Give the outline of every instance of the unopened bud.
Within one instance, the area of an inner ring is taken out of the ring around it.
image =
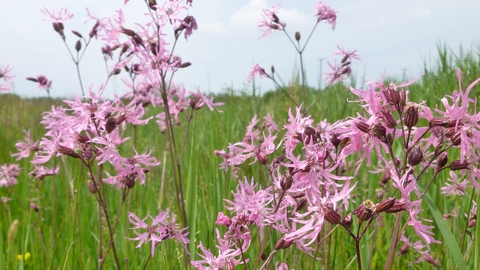
[[[68,156],[75,158],[80,158],[80,155],[79,155],[72,149],[71,148],[59,145],[57,147],[57,151],[62,154]]]
[[[307,203],[307,200],[304,198],[302,198],[298,200],[296,204],[295,211],[298,212],[304,208]]]
[[[80,51],[82,47],[81,40],[78,40],[75,45],[75,48],[78,53]]]
[[[130,29],[124,28],[122,28],[121,32],[126,35],[132,37],[134,37],[136,35],[135,31],[134,31]]]
[[[331,142],[333,146],[338,147],[339,144],[340,146],[341,140],[337,137],[339,136],[335,133],[332,133],[332,135],[330,139],[330,143]]]
[[[71,32],[75,35],[80,38],[83,38],[83,36],[78,32],[74,30],[71,30]]]
[[[121,69],[119,68],[115,69],[112,73],[112,75],[117,75],[121,73]]]
[[[376,205],[375,212],[379,213],[384,212],[390,209],[395,203],[396,199],[394,198],[389,198]]]
[[[349,214],[347,215],[343,218],[341,223],[343,227],[349,231],[350,231],[351,226],[353,222],[352,216]]]
[[[127,188],[132,188],[134,187],[136,182],[135,183],[136,174],[131,174],[127,176],[125,180],[125,186],[129,187]]]
[[[429,126],[431,127],[440,126],[444,126],[448,123],[447,122],[445,119],[441,118],[432,118],[434,119],[430,120]]]
[[[157,9],[156,6],[157,5],[156,0],[149,0],[149,5],[150,9],[155,10]]]
[[[329,210],[325,215],[324,217],[325,219],[326,220],[334,225],[336,225],[340,223],[342,219],[340,215],[336,212],[332,210]]]
[[[35,203],[31,203],[30,206],[30,208],[34,210],[34,211],[38,213],[39,212],[39,208]]]
[[[397,123],[395,119],[392,114],[388,111],[382,114],[382,117],[386,126],[391,129],[395,128],[397,124]]]
[[[300,32],[296,31],[298,32],[295,32],[295,39],[296,41],[300,41],[301,37]]]
[[[467,226],[470,228],[475,226],[476,224],[476,220],[475,218],[471,218],[468,222]]]
[[[185,68],[191,66],[191,63],[189,62],[184,62],[180,64],[179,67],[181,68]]]
[[[459,160],[455,160],[451,162],[449,166],[452,171],[459,170],[468,169],[468,166],[471,165],[467,162],[466,161],[462,162]]]
[[[293,177],[289,174],[287,172],[287,175],[281,179],[280,184],[281,187],[283,191],[289,190],[292,185],[293,181]]]
[[[448,153],[446,152],[442,152],[437,159],[437,170],[438,170],[444,167],[448,161]]]
[[[384,172],[382,176],[381,182],[384,184],[388,183],[388,182],[391,178],[391,171],[389,169],[385,169],[387,170],[384,170]]]
[[[117,126],[115,122],[116,122],[114,118],[108,118],[108,119],[105,125],[105,130],[110,134],[116,127]]]
[[[454,146],[459,146],[461,143],[461,137],[462,135],[460,131],[455,132],[451,138],[451,141]]]
[[[274,13],[272,14],[273,22],[278,24],[280,21],[279,22],[279,17]]]
[[[408,107],[405,113],[404,122],[406,126],[410,129],[415,126],[418,122],[419,117],[418,110],[415,106]]]
[[[395,213],[399,212],[403,210],[406,210],[405,206],[405,202],[401,202],[397,200],[395,200],[394,204],[388,209],[383,212],[388,213]]]
[[[100,23],[97,19],[97,21],[89,33],[89,37],[92,38],[95,36],[97,36],[97,32],[100,25]]]
[[[356,123],[355,121],[355,126],[361,131],[365,133],[369,133],[370,127],[366,122],[362,121],[357,121]]]
[[[400,248],[400,253],[403,255],[407,254],[409,250],[410,246],[411,245],[405,244]]]
[[[372,217],[372,211],[366,207],[365,202],[358,207],[357,208],[355,211],[360,223],[369,219]]]
[[[274,74],[275,73],[275,69],[273,65],[271,67],[271,73]]]
[[[91,193],[94,194],[97,192],[97,188],[94,182],[90,180],[87,183],[88,188]]]
[[[383,125],[379,124],[374,124],[372,128],[373,134],[376,137],[382,140],[386,138],[386,129]]]
[[[415,147],[410,153],[408,159],[408,161],[409,165],[414,166],[418,165],[423,159],[423,154],[420,148],[421,147]]]

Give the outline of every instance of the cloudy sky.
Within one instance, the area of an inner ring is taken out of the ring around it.
[[[312,86],[318,86],[320,75],[320,62],[324,72],[328,71],[326,61],[334,61],[333,52],[337,51],[336,45],[356,51],[362,57],[362,61],[353,64],[353,69],[356,74],[369,80],[380,78],[384,70],[389,75],[399,78],[406,74],[407,79],[420,74],[424,62],[434,64],[437,58],[436,47],[439,43],[445,43],[457,53],[460,45],[469,48],[480,42],[479,22],[480,1],[413,1],[333,0],[324,2],[338,12],[335,30],[323,22],[315,31],[304,54],[308,83]],[[176,82],[182,82],[189,91],[199,88],[202,92],[217,93],[231,87],[237,90],[251,89],[246,79],[255,62],[268,69],[272,65],[284,81],[288,82],[298,70],[298,61],[296,53],[285,35],[281,32],[259,39],[262,33],[257,26],[261,20],[262,9],[269,8],[278,2],[282,6],[278,16],[287,24],[286,31],[292,35],[299,30],[304,41],[315,24],[315,1],[227,0],[195,0],[188,13],[196,18],[199,28],[187,41],[183,39],[175,52],[184,60],[191,62],[192,66],[177,73]],[[85,24],[87,7],[100,17],[112,16],[117,9],[123,9],[126,25],[134,29],[134,22],[147,22],[146,9],[142,0],[131,0],[125,7],[122,0],[0,0],[0,66],[11,65],[15,76],[13,92],[22,96],[46,96],[43,92],[24,78],[45,75],[53,81],[52,95],[58,97],[71,97],[80,93],[75,67],[62,41],[40,10],[44,7],[57,10],[64,6],[75,16],[64,25],[67,30],[67,41],[73,50],[76,39],[68,30],[74,29],[86,35],[92,26],[92,22]],[[105,79],[105,67],[100,50],[103,41],[97,40],[87,52],[81,66],[84,84],[100,85]],[[106,93],[107,97],[124,93],[125,88],[119,77],[109,82]],[[264,79],[256,82],[261,93],[273,89],[273,83]]]

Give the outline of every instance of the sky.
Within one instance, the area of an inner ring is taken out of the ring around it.
[[[351,65],[357,80],[380,80],[384,72],[390,77],[410,79],[422,73],[424,62],[433,67],[437,60],[437,45],[446,44],[454,53],[458,53],[460,46],[468,49],[480,44],[480,33],[477,28],[480,24],[480,1],[446,1],[430,0],[380,1],[332,0],[323,2],[338,12],[335,31],[327,23],[321,23],[314,32],[304,53],[307,82],[311,87],[325,86],[321,73],[328,71],[327,61],[335,61],[334,51],[338,51],[337,45],[355,51],[363,58]],[[251,69],[256,63],[268,70],[273,65],[278,76],[288,83],[299,71],[298,55],[284,33],[280,31],[259,40],[262,32],[258,27],[262,19],[262,10],[279,3],[281,8],[278,14],[280,20],[286,23],[286,30],[292,37],[297,30],[301,33],[303,43],[316,22],[314,5],[319,1],[221,0],[194,0],[188,14],[196,18],[198,28],[188,40],[182,39],[174,52],[193,65],[176,73],[174,80],[178,83],[183,83],[187,90],[208,93],[224,92],[230,88],[239,91],[251,92],[252,86],[246,80]],[[145,4],[139,0],[132,0],[124,6],[124,0],[21,0],[0,0],[0,67],[7,65],[13,67],[14,85],[12,92],[24,97],[43,97],[47,94],[25,78],[44,75],[53,81],[51,93],[53,97],[73,97],[81,94],[75,66],[62,41],[42,12],[42,8],[59,10],[63,5],[75,16],[65,24],[68,45],[73,50],[77,38],[69,32],[73,29],[87,35],[94,23],[83,23],[87,20],[86,7],[99,17],[112,16],[119,8],[125,13],[125,24],[134,30],[136,22],[148,22]],[[101,54],[102,39],[93,41],[80,65],[80,69],[84,85],[98,87],[106,78],[105,64]],[[124,94],[126,90],[119,75],[109,82],[104,94],[107,98]],[[273,83],[267,79],[256,79],[257,92],[263,93],[274,89]]]

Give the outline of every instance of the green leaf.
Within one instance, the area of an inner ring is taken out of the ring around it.
[[[466,270],[467,268],[461,252],[455,239],[449,229],[442,215],[439,211],[437,207],[428,194],[425,194],[424,199],[428,205],[431,212],[438,227],[442,234],[449,251],[452,256],[456,266],[462,270]]]

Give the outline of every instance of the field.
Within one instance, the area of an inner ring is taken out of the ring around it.
[[[39,180],[28,174],[33,168],[29,158],[18,161],[22,170],[17,179],[19,184],[8,187],[0,187],[0,197],[12,199],[0,204],[0,269],[98,269],[99,244],[107,255],[104,264],[104,269],[114,269],[116,264],[107,243],[109,235],[105,225],[99,234],[99,206],[87,185],[89,178],[87,168],[77,159],[63,156],[50,160],[48,166],[60,166],[60,174]],[[224,199],[231,199],[240,179],[255,177],[256,184],[268,185],[268,171],[258,163],[248,167],[249,160],[240,166],[237,179],[232,178],[230,171],[219,169],[222,159],[214,154],[215,150],[227,149],[228,145],[242,140],[247,125],[255,114],[260,118],[269,113],[280,127],[286,123],[289,109],[294,109],[292,104],[280,90],[259,96],[243,93],[226,92],[216,96],[216,101],[225,103],[220,112],[204,110],[196,111],[185,138],[186,119],[179,118],[183,123],[175,128],[176,140],[186,142],[182,164],[186,217],[188,221],[190,260],[199,260],[197,245],[201,242],[216,255],[216,221],[219,211],[227,214]],[[122,204],[123,190],[108,185],[104,190],[110,216],[120,215],[114,237],[117,252],[122,269],[180,269],[184,267],[185,254],[175,241],[162,241],[155,250],[155,256],[150,258],[149,244],[136,248],[137,242],[126,239],[136,237],[127,218],[131,210],[142,219],[149,214],[155,216],[161,210],[169,209],[178,215],[171,160],[167,158],[166,135],[161,133],[156,122],[152,120],[146,125],[127,128],[125,132],[130,138],[119,150],[124,156],[134,155],[132,145],[140,154],[150,149],[161,164],[146,174],[145,186],[138,183],[131,189],[126,201]],[[440,194],[440,187],[444,186],[449,173],[443,172],[430,187],[429,196],[442,215],[456,210],[456,216],[446,219],[445,223],[455,243],[448,240],[434,220],[434,237],[443,244],[433,244],[431,253],[442,269],[456,269],[458,260],[464,261],[468,270],[477,267],[480,244],[471,240],[480,237],[478,226],[468,229],[466,216],[472,207],[471,200],[479,202],[479,192],[469,188],[465,196],[446,197]],[[456,69],[461,68],[464,88],[480,76],[480,51],[471,51],[458,58],[443,47],[439,47],[439,62],[432,66],[425,66],[425,75],[408,88],[410,100],[418,102],[425,100],[428,107],[441,106],[440,98],[458,88]],[[0,98],[0,164],[17,163],[11,154],[16,153],[15,143],[24,137],[24,130],[30,130],[33,140],[40,140],[46,129],[40,124],[42,114],[52,106],[62,106],[62,100],[38,99],[24,99],[4,93]],[[356,269],[355,241],[343,230],[337,229],[322,249],[325,260],[316,262],[304,253],[290,249],[280,250],[275,256],[274,261],[288,262],[290,269]],[[394,215],[385,215],[375,226],[371,226],[360,243],[364,269],[382,269],[386,259],[395,221]],[[330,123],[362,112],[358,104],[345,101],[356,99],[343,84],[336,84],[326,91],[310,112],[316,124],[325,119]],[[353,193],[357,204],[367,199],[376,200],[376,190],[382,174],[370,174],[371,168],[363,166],[353,181],[358,182]],[[393,269],[434,269],[434,265],[424,262],[416,264],[416,254],[411,250],[408,254],[395,257]],[[252,245],[244,256],[251,260],[244,269],[251,269],[259,251],[258,230],[252,230]],[[421,216],[433,220],[434,209],[423,201]],[[293,82],[288,91],[293,98],[301,98],[301,88]],[[273,233],[265,249],[267,255],[281,235]],[[162,109],[149,106],[146,110],[146,116],[156,116]],[[320,91],[308,88],[306,100],[314,100]],[[470,93],[470,98],[480,97],[480,86],[476,85]],[[462,256],[451,252],[452,244],[457,244]],[[385,82],[402,82],[397,78],[386,78]],[[221,233],[225,233],[225,228],[220,228]],[[110,165],[104,165],[107,172]]]

